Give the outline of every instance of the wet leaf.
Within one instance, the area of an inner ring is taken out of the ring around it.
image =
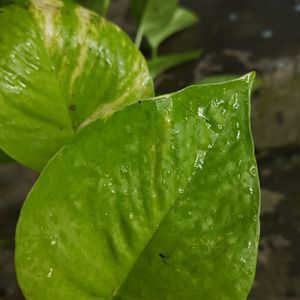
[[[165,71],[184,63],[194,60],[198,59],[201,55],[202,54],[202,50],[196,50],[198,51],[193,51],[175,54],[170,54],[157,57],[149,60],[148,62],[148,66],[151,74],[153,78],[156,78],[157,76]]]
[[[0,76],[0,147],[21,163],[36,170],[41,170],[47,162],[78,130],[97,118],[106,116],[140,98],[145,98],[153,95],[153,84],[144,59],[127,36],[119,28],[92,12],[69,1],[51,0],[32,0],[30,5],[10,5],[1,9],[0,28]]]
[[[47,166],[23,206],[17,229],[16,246],[16,261],[18,278],[26,298],[34,300],[73,299],[126,299],[130,300],[203,299],[245,299],[252,284],[255,270],[258,238],[259,188],[253,145],[249,122],[249,99],[253,73],[223,84],[191,86],[181,91],[131,105],[106,120],[99,119],[83,129],[67,146],[60,150]]]

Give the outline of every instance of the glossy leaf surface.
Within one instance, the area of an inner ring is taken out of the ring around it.
[[[186,62],[198,59],[202,53],[202,52],[203,51],[199,50],[197,51],[193,51],[175,54],[171,54],[167,55],[159,56],[148,61],[148,66],[151,74],[153,78],[155,78],[160,74],[170,69]]]
[[[163,96],[129,106],[106,120],[99,119],[83,129],[67,146],[60,150],[47,166],[32,190],[23,207],[17,229],[16,246],[16,261],[18,278],[26,298],[33,300],[104,299],[157,300],[196,299],[246,299],[254,277],[258,238],[259,187],[249,123],[249,98],[253,74],[223,84],[193,86],[176,93]]]
[[[23,1],[24,5],[10,5],[1,9],[0,28],[0,76],[0,146],[9,154],[23,164],[40,171],[46,163],[78,130],[97,118],[108,115],[140,98],[153,96],[153,85],[145,60],[127,36],[119,28],[92,12],[69,1],[49,0],[32,0],[32,2]]]

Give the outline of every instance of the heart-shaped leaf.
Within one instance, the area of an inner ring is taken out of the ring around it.
[[[249,98],[253,75],[249,75],[223,84],[193,86],[176,93],[163,96],[129,106],[106,120],[99,119],[82,130],[67,146],[60,150],[47,166],[25,202],[17,228],[16,249],[16,261],[18,278],[27,299],[86,299],[170,300],[179,299],[245,299],[251,286],[255,270],[258,237],[259,187],[249,123]]]
[[[153,95],[153,84],[144,59],[127,36],[119,28],[92,12],[70,1],[50,0],[33,0],[26,5],[14,4],[1,8],[0,16],[0,92],[0,146],[10,155],[23,164],[37,170],[41,170],[48,160],[82,127],[99,117],[110,114],[126,105],[139,99]]]

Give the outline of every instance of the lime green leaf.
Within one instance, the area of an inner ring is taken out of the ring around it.
[[[249,120],[249,97],[253,73],[239,79],[222,84],[193,86],[176,93],[163,96],[129,106],[106,120],[99,119],[83,129],[67,146],[60,150],[47,166],[25,202],[17,228],[16,247],[16,261],[18,278],[25,295],[30,300],[91,299],[157,300],[174,299],[245,299],[251,286],[255,270],[258,237],[259,187]]]
[[[140,98],[153,96],[153,84],[145,61],[127,35],[114,25],[92,12],[69,1],[51,0],[33,0],[29,6],[13,5],[2,8],[0,22],[0,76],[0,146],[10,155],[23,164],[40,171],[47,162],[78,130],[97,118],[106,116]]]
[[[148,60],[148,66],[151,74],[153,78],[155,78],[160,74],[167,70],[184,63],[190,61],[198,59],[202,53],[201,49],[196,51],[193,51],[175,54],[172,54],[161,56]]]
[[[175,33],[179,31],[189,27],[194,24],[198,22],[199,19],[197,15],[193,12],[187,9],[182,7],[178,7],[169,23],[165,26],[156,31],[152,32],[152,34],[148,34],[147,37],[149,43],[152,48],[157,49],[160,44],[166,39]]]
[[[111,2],[111,0],[77,0],[80,4],[85,7],[92,10],[101,15],[104,16],[106,15]],[[75,1],[77,1],[76,0],[72,0]]]
[[[136,46],[139,47],[144,34],[147,38],[154,35],[170,23],[177,8],[178,4],[178,0],[170,0],[166,1],[154,0],[131,0],[131,6],[133,13],[137,20],[138,24],[138,29],[136,39]]]

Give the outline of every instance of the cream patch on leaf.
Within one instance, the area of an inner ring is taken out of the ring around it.
[[[61,10],[64,5],[63,1],[57,0],[31,0],[35,10],[34,12],[39,22],[45,26],[41,26],[44,36],[44,41],[47,48],[50,53],[51,49],[56,42],[62,48],[62,41],[56,34],[56,28],[57,24],[60,19],[61,15]]]
[[[75,81],[80,75],[83,71],[88,57],[89,44],[88,35],[89,29],[92,33],[92,30],[93,24],[90,22],[92,17],[96,14],[82,7],[78,6],[75,11],[79,21],[78,26],[75,32],[78,42],[80,49],[76,66],[71,76],[70,83],[70,95],[72,92],[73,86]]]
[[[140,86],[144,85],[144,81],[143,74],[141,74],[141,76],[136,77],[133,85],[130,89],[126,89],[122,95],[121,95],[112,102],[104,103],[105,104],[100,104],[90,116],[82,122],[78,128],[79,129],[80,129],[92,122],[101,117],[107,117],[111,115],[118,110],[123,107],[124,103],[128,102],[129,101],[125,101],[136,91],[139,91],[140,87]],[[133,73],[138,72],[139,68],[140,68],[141,62],[140,60],[137,60],[134,65],[132,69]]]

